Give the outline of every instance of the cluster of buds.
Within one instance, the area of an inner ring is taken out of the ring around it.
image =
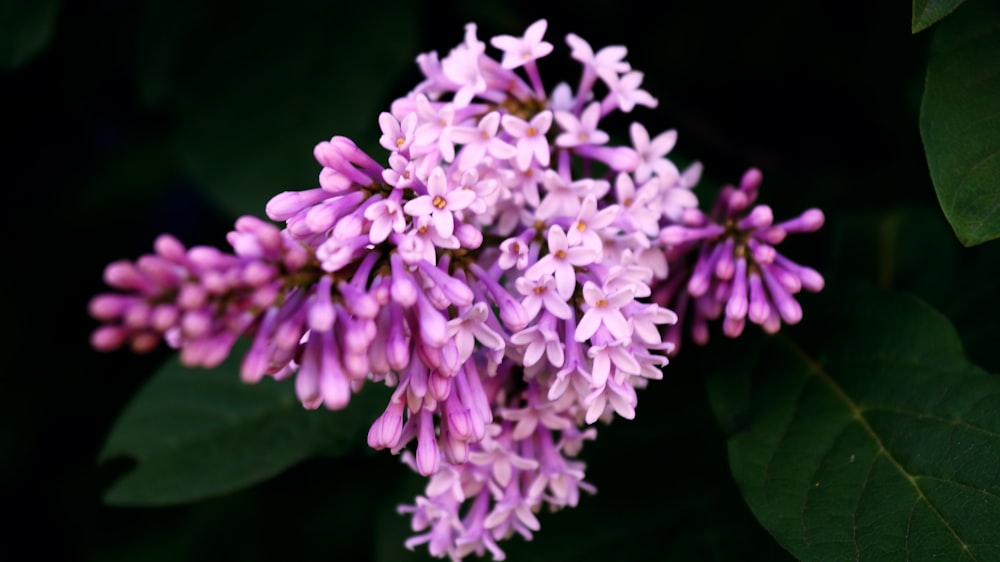
[[[318,189],[280,193],[267,204],[267,216],[283,228],[248,216],[239,219],[229,237],[233,255],[201,247],[187,249],[168,235],[157,240],[156,254],[108,266],[105,279],[117,292],[95,297],[90,312],[104,323],[92,336],[94,347],[107,350],[129,344],[137,351],[150,350],[161,338],[179,350],[185,364],[213,367],[225,358],[240,335],[253,339],[240,370],[244,382],[294,376],[297,395],[306,408],[343,409],[364,384],[379,383],[393,388],[392,398],[368,431],[369,446],[401,454],[406,464],[430,479],[423,495],[399,511],[412,514],[414,535],[406,546],[427,543],[431,555],[460,559],[468,554],[504,556],[497,542],[518,533],[528,539],[539,527],[535,512],[577,505],[581,491],[594,492],[577,457],[585,440],[595,438],[594,422],[635,416],[638,389],[658,378],[680,341],[664,334],[680,324],[674,311],[693,298],[698,323],[727,302],[726,334],[737,336],[745,316],[771,330],[802,317],[789,294],[803,288],[818,290],[822,277],[778,255],[772,248],[787,232],[814,230],[823,222],[818,211],[776,226],[763,206],[738,219],[755,197],[760,174],[749,174],[739,190],[725,191],[711,218],[700,213],[692,189],[702,172],[698,163],[682,172],[666,157],[677,139],[673,130],[652,138],[640,123],[630,125],[631,146],[613,146],[599,124],[610,113],[657,105],[618,45],[596,51],[572,33],[565,39],[582,70],[578,84],[545,87],[536,61],[553,51],[541,19],[519,37],[493,37],[502,60],[491,58],[470,23],[463,42],[442,58],[433,52],[417,57],[425,80],[378,118],[385,165],[342,136],[318,144],[314,154],[321,167]],[[673,269],[692,253],[699,255],[692,274],[674,274]]]
[[[814,269],[796,263],[776,251],[775,247],[790,233],[813,232],[823,225],[825,218],[820,209],[810,209],[795,218],[774,225],[772,209],[766,205],[752,206],[758,195],[762,176],[758,169],[750,169],[744,175],[738,188],[728,185],[723,187],[709,216],[696,209],[687,210],[677,223],[666,226],[660,231],[659,239],[665,248],[671,273],[669,281],[657,288],[656,302],[670,303],[679,314],[690,318],[692,340],[703,345],[709,340],[709,320],[716,320],[725,313],[721,329],[726,336],[736,338],[743,332],[747,319],[773,334],[779,330],[782,323],[795,324],[802,319],[802,308],[793,295],[803,290],[818,292],[824,287],[824,278]],[[664,340],[673,343],[675,353],[681,344],[681,323],[676,323],[667,330]]]

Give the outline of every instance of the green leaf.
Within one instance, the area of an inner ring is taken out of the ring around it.
[[[124,456],[137,460],[137,466],[114,484],[105,496],[106,503],[121,505],[165,505],[194,501],[238,490],[274,476],[300,461],[318,454],[342,455],[362,447],[368,423],[375,418],[379,392],[367,389],[355,398],[345,411],[305,411],[297,400],[291,381],[275,382],[269,378],[256,385],[241,384],[238,372],[241,351],[235,351],[219,368],[210,371],[187,369],[175,358],[158,371],[128,406],[113,428],[101,454],[101,460]]]
[[[988,374],[965,360],[957,334],[945,318],[919,300],[902,294],[850,294],[821,323],[829,328],[823,352],[809,353],[785,337],[774,338],[755,360],[751,357],[714,381],[713,393],[734,393],[750,379],[751,392],[748,401],[714,401],[746,408],[747,423],[730,437],[728,447],[732,472],[754,514],[781,544],[801,560],[1000,560],[1000,405],[1000,378]],[[733,411],[716,411],[725,421],[737,417]]]
[[[0,0],[0,69],[13,70],[26,63],[43,50],[53,36],[60,5],[60,0]]]
[[[957,237],[967,247],[1000,237],[1000,6],[991,2],[973,2],[938,26],[933,39],[920,115],[921,136],[938,200]]]
[[[392,98],[403,95],[410,86],[398,87],[402,72],[417,73],[417,4],[403,2],[388,9],[381,3],[334,3],[315,0],[293,0],[269,5],[264,13],[187,0],[183,9],[162,0],[148,6],[140,50],[141,64],[140,89],[149,103],[169,102],[176,106],[182,163],[222,211],[234,215],[248,214],[262,215],[266,202],[279,192],[317,187],[320,168],[313,156],[313,146],[336,135],[348,136],[364,149],[378,146],[378,113],[388,110]],[[377,20],[378,26],[362,25]]]
[[[945,17],[956,9],[965,0],[913,0],[911,29],[912,33],[917,33],[929,27]]]

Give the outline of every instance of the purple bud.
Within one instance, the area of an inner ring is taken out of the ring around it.
[[[745,317],[741,317],[737,318],[728,316],[723,319],[723,332],[727,337],[734,338],[738,337],[743,332],[746,321]]]
[[[433,347],[422,341],[418,340],[414,343],[414,349],[421,365],[431,369],[439,369],[441,362],[441,353],[439,348]]]
[[[388,335],[386,343],[386,358],[390,366],[397,371],[401,370],[409,364],[410,360],[410,342],[406,335],[401,307],[397,306],[390,306],[390,321],[388,327]]]
[[[435,369],[430,372],[428,379],[428,386],[429,396],[435,400],[441,402],[448,398],[451,393],[451,379],[442,374],[439,370]]]
[[[746,171],[741,179],[740,186],[740,190],[746,193],[751,201],[756,198],[759,187],[762,182],[762,174],[760,170],[755,168],[751,168]]]
[[[370,368],[369,356],[366,349],[360,352],[342,349],[341,366],[348,379],[357,381],[363,380],[372,372]]]
[[[441,358],[438,367],[442,374],[450,377],[455,375],[460,369],[462,365],[461,358],[456,344],[454,339],[450,339],[445,346],[442,347],[440,351]]]
[[[402,374],[402,378],[406,381],[408,398],[417,398],[422,400],[427,392],[427,386],[428,368],[421,362],[414,362],[406,367]],[[420,400],[415,403],[411,403],[411,410],[420,409]]]
[[[198,269],[209,269],[222,267],[226,265],[227,260],[225,255],[217,249],[209,246],[195,246],[190,249],[187,255],[188,259],[193,266]]]
[[[738,319],[742,320],[746,316],[748,307],[747,284],[747,268],[746,259],[741,257],[736,262],[731,294],[726,306],[726,314],[727,318]],[[739,330],[742,331],[742,325]]]
[[[403,403],[392,400],[388,405],[382,415],[380,415],[372,425],[368,434],[368,445],[377,450],[396,447],[399,443],[402,432],[404,407]]]
[[[265,309],[273,305],[277,299],[281,290],[281,281],[262,286],[255,289],[251,297],[251,305],[260,309]]]
[[[146,279],[132,263],[126,260],[120,260],[111,263],[106,266],[104,272],[104,281],[109,285],[116,288],[124,290],[135,290],[140,291],[150,285]]]
[[[497,281],[489,276],[486,271],[476,264],[471,264],[470,269],[477,279],[487,290],[499,310],[500,320],[507,329],[513,332],[519,331],[525,328],[531,319],[519,300],[510,295]]]
[[[773,262],[777,253],[774,247],[767,244],[761,243],[755,240],[751,239],[748,243],[753,254],[755,261],[761,264],[769,264]]]
[[[152,332],[140,332],[132,334],[130,344],[130,349],[137,354],[146,353],[156,348],[160,339],[158,335]]]
[[[417,301],[418,286],[403,264],[398,254],[392,254],[390,260],[392,275],[391,295],[393,300],[402,306],[406,308],[412,307]]]
[[[453,305],[459,307],[466,307],[472,304],[474,297],[472,290],[465,284],[451,277],[443,271],[423,259],[418,266],[420,271],[429,277],[434,284],[440,289],[446,299]]]
[[[258,383],[266,373],[269,366],[268,349],[269,341],[278,312],[278,308],[270,308],[263,315],[255,337],[241,364],[240,376],[243,382],[251,384]]]
[[[305,326],[303,321],[305,314],[293,314],[290,318],[279,320],[274,332],[273,339],[274,344],[280,349],[291,350],[297,347],[303,335]]]
[[[766,264],[762,266],[788,293],[798,293],[801,289],[801,281],[799,277],[792,272],[772,264]]]
[[[344,300],[344,304],[352,313],[360,318],[369,319],[375,318],[378,314],[380,307],[375,298],[359,289],[355,285],[341,281],[343,282],[338,283],[338,288]]]
[[[782,320],[788,324],[796,324],[802,319],[802,311],[801,307],[788,290],[784,288],[778,280],[772,275],[768,269],[763,269],[762,272],[765,284],[775,307]]]
[[[805,211],[798,217],[784,222],[779,225],[789,232],[813,232],[821,228],[825,221],[824,213],[821,210],[813,208]]]
[[[138,301],[138,299],[117,294],[108,293],[98,295],[91,299],[88,305],[89,314],[97,320],[108,321],[119,318],[130,306]]]
[[[752,199],[744,192],[727,187],[723,189],[719,198],[720,203],[724,203],[730,215],[735,215],[740,213],[746,209],[751,203]]]
[[[811,268],[803,266],[799,266],[794,272],[798,275],[801,282],[802,287],[812,292],[816,292],[820,291],[824,288],[825,282],[821,274],[815,270]]]
[[[769,206],[765,205],[759,205],[753,208],[751,212],[737,223],[738,228],[742,230],[760,229],[771,225],[773,221],[773,212]]]
[[[319,178],[319,182],[321,189],[331,194],[341,194],[345,192],[356,188],[355,184],[351,180],[351,179],[337,170],[330,168],[324,168],[320,171]]]
[[[771,226],[771,227],[760,230],[753,233],[753,237],[761,241],[771,245],[776,245],[781,243],[785,239],[787,232],[780,226]]]
[[[668,226],[661,230],[659,240],[663,243],[669,246],[676,245],[696,240],[715,237],[724,234],[725,230],[721,225],[711,224],[703,227],[688,227],[677,225]]]
[[[458,398],[457,392],[448,396],[443,405],[443,413],[450,432],[463,440],[468,440],[473,438],[473,425],[472,416],[469,409],[465,407]]]
[[[435,309],[423,292],[417,292],[417,299],[416,303],[417,315],[416,319],[421,341],[435,348],[439,348],[445,345],[449,340],[447,320],[440,310]]]
[[[321,331],[328,331],[332,329],[336,319],[336,310],[331,298],[332,278],[327,275],[323,275],[318,281],[312,302],[309,304],[307,316],[309,325],[312,330]]]
[[[440,446],[448,462],[454,465],[461,465],[469,461],[470,449],[468,441],[457,436],[451,431],[450,427],[446,424],[441,427]]]
[[[321,265],[324,270],[331,273],[338,271],[352,262],[357,258],[357,252],[368,244],[368,235],[360,234],[349,239],[329,238],[318,247],[316,251],[316,257],[321,261]]]
[[[254,261],[249,263],[243,268],[241,277],[243,282],[250,286],[259,286],[267,283],[278,276],[278,272],[276,268],[270,264],[258,261]]]
[[[326,168],[334,170],[352,182],[367,186],[371,185],[372,179],[359,171],[351,164],[351,158],[357,159],[357,153],[364,154],[353,143],[337,141],[343,137],[336,137],[329,142],[325,141],[318,143],[314,150],[314,155],[317,161]],[[341,182],[337,182],[338,187]]]
[[[122,346],[125,342],[129,334],[128,330],[120,326],[105,325],[98,328],[92,333],[90,340],[91,346],[100,351],[112,351]]]
[[[150,316],[150,324],[153,329],[162,333],[176,324],[180,314],[176,305],[163,303],[154,307]]]
[[[705,345],[709,340],[709,334],[710,334],[707,320],[703,314],[695,314],[692,319],[691,332],[692,338],[698,345]]]
[[[285,221],[294,216],[303,210],[316,204],[330,197],[330,193],[323,189],[311,189],[302,191],[286,191],[275,196],[266,204],[265,211],[267,215],[271,220],[280,221]]]
[[[711,276],[715,269],[715,265],[720,258],[725,246],[721,244],[715,246],[707,256],[704,250],[703,250],[697,261],[687,284],[687,289],[689,294],[695,297],[700,297],[706,294],[711,286]]]
[[[388,374],[393,370],[388,361],[386,344],[388,339],[388,329],[386,329],[386,320],[388,317],[388,310],[386,310],[377,321],[380,328],[377,332],[374,340],[368,351],[368,358],[369,366],[373,374],[380,375],[384,375]]]
[[[435,434],[433,418],[431,411],[424,409],[419,414],[418,442],[415,462],[418,472],[424,476],[429,476],[438,472],[439,468],[440,456],[437,440]]]
[[[748,310],[748,316],[751,321],[759,325],[763,323],[770,314],[770,306],[760,276],[757,272],[751,272],[749,276],[750,298]]]
[[[310,341],[305,347],[299,371],[295,378],[295,386],[296,394],[305,409],[317,409],[323,402],[319,383],[320,377],[320,367],[318,354],[321,353],[320,344]]]
[[[454,234],[462,248],[471,249],[477,249],[483,244],[483,235],[480,229],[472,225],[464,223],[460,223],[455,226]]]
[[[339,410],[345,408],[348,404],[352,395],[350,383],[339,362],[332,341],[332,334],[326,332],[319,335],[324,340],[320,384],[320,391],[323,397],[323,405],[329,410]]]
[[[457,398],[470,413],[470,430],[472,438],[478,442],[484,438],[487,424],[492,421],[492,413],[488,399],[483,388],[478,374],[474,372],[470,374],[469,370],[473,368],[468,366],[455,375],[455,383],[457,391]]]
[[[734,248],[735,242],[732,237],[727,237],[721,244],[722,248],[719,253],[718,259],[715,264],[714,272],[716,277],[722,280],[727,280],[732,279],[736,267],[734,259]]]
[[[168,234],[161,234],[154,240],[154,249],[157,254],[175,263],[182,264],[186,262],[186,250],[183,244],[174,237]]]

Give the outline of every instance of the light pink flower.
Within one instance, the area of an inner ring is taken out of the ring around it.
[[[455,107],[460,109],[468,106],[474,96],[484,92],[487,88],[487,84],[480,68],[479,61],[485,50],[485,45],[476,38],[476,25],[469,22],[466,26],[465,42],[453,49],[446,58],[441,61],[441,69],[444,76],[459,87],[453,100]]]
[[[450,131],[450,137],[452,141],[465,145],[460,154],[459,166],[463,169],[471,167],[479,163],[487,153],[500,160],[507,160],[518,154],[518,149],[497,137],[501,119],[499,112],[494,111],[487,114],[480,119],[476,127],[460,126],[453,127]]]
[[[546,110],[536,114],[529,123],[512,114],[505,114],[502,118],[501,123],[505,131],[517,139],[516,148],[517,148],[516,161],[518,167],[523,170],[527,169],[531,164],[533,157],[543,166],[548,166],[550,161],[550,149],[546,134],[551,126],[553,119],[553,112]]]
[[[631,337],[632,329],[620,309],[634,300],[634,290],[627,287],[608,294],[593,282],[587,281],[583,288],[583,295],[586,302],[589,307],[577,325],[574,337],[577,342],[583,342],[592,337],[603,324],[614,339],[625,339]]]
[[[630,135],[633,146],[641,158],[641,162],[635,171],[635,178],[639,183],[643,183],[655,174],[659,176],[668,182],[672,182],[679,174],[677,167],[665,157],[673,148],[676,144],[677,134],[676,130],[667,130],[651,140],[645,127],[637,122],[633,122],[630,127]]]
[[[530,367],[536,364],[544,355],[553,367],[562,367],[564,360],[564,344],[556,331],[540,323],[517,332],[511,336],[511,343],[524,347],[523,363],[525,367]]]
[[[622,59],[628,54],[625,46],[608,46],[601,49],[595,54],[589,43],[575,34],[571,33],[566,36],[566,42],[572,49],[571,56],[601,76],[610,75],[616,76],[632,69],[629,64]]]
[[[468,207],[476,197],[475,193],[469,190],[454,189],[450,186],[443,169],[437,166],[431,173],[427,183],[427,195],[420,196],[406,203],[404,209],[407,214],[416,217],[429,215],[433,220],[435,229],[439,236],[446,238],[452,236],[455,226],[453,213]]]
[[[540,19],[529,26],[522,38],[506,35],[495,36],[491,40],[491,45],[505,52],[500,66],[506,69],[515,69],[530,61],[532,61],[547,55],[553,50],[553,45],[542,40],[547,27],[546,19]]]
[[[525,271],[525,276],[529,279],[539,279],[546,274],[552,274],[555,278],[558,295],[566,301],[571,297],[577,284],[575,266],[583,266],[592,264],[599,258],[600,254],[592,249],[582,246],[570,247],[565,232],[557,225],[552,225],[549,230],[547,237],[548,247],[548,253]]]
[[[553,275],[545,274],[538,279],[518,278],[515,284],[518,291],[523,295],[522,304],[531,319],[535,318],[543,307],[554,316],[561,319],[570,318],[571,310],[565,299],[560,296]]]
[[[458,349],[460,361],[464,363],[473,353],[476,340],[489,349],[502,350],[505,346],[503,338],[486,324],[486,320],[489,314],[486,304],[478,301],[459,318],[449,320],[448,325],[449,334],[453,337]]]
[[[557,137],[555,142],[557,146],[566,147],[574,147],[584,144],[603,145],[610,139],[607,133],[597,128],[601,115],[600,103],[594,102],[587,106],[579,117],[568,111],[555,111],[554,117],[564,132]]]
[[[616,205],[609,205],[598,211],[596,197],[589,195],[582,202],[579,213],[567,232],[568,243],[572,246],[582,245],[599,253],[603,250],[604,243],[601,230],[607,229],[618,216],[620,207]]]
[[[658,104],[657,100],[650,95],[647,91],[640,89],[641,84],[644,76],[642,72],[636,71],[631,71],[619,77],[603,76],[620,110],[626,113],[631,112],[637,104],[655,109]]]
[[[387,199],[375,203],[365,209],[364,218],[372,222],[369,233],[371,243],[378,244],[386,240],[392,232],[401,233],[406,229],[406,221],[403,210],[398,201],[391,199]]]
[[[414,135],[417,124],[417,114],[411,113],[404,117],[401,122],[396,120],[394,116],[387,112],[382,112],[379,117],[379,124],[382,131],[382,135],[379,140],[380,144],[387,150],[394,152],[406,151],[414,141]]]

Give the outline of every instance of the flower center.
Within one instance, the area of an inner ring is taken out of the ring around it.
[[[432,205],[439,210],[443,210],[447,206],[447,202],[444,198],[437,194],[432,201]]]

